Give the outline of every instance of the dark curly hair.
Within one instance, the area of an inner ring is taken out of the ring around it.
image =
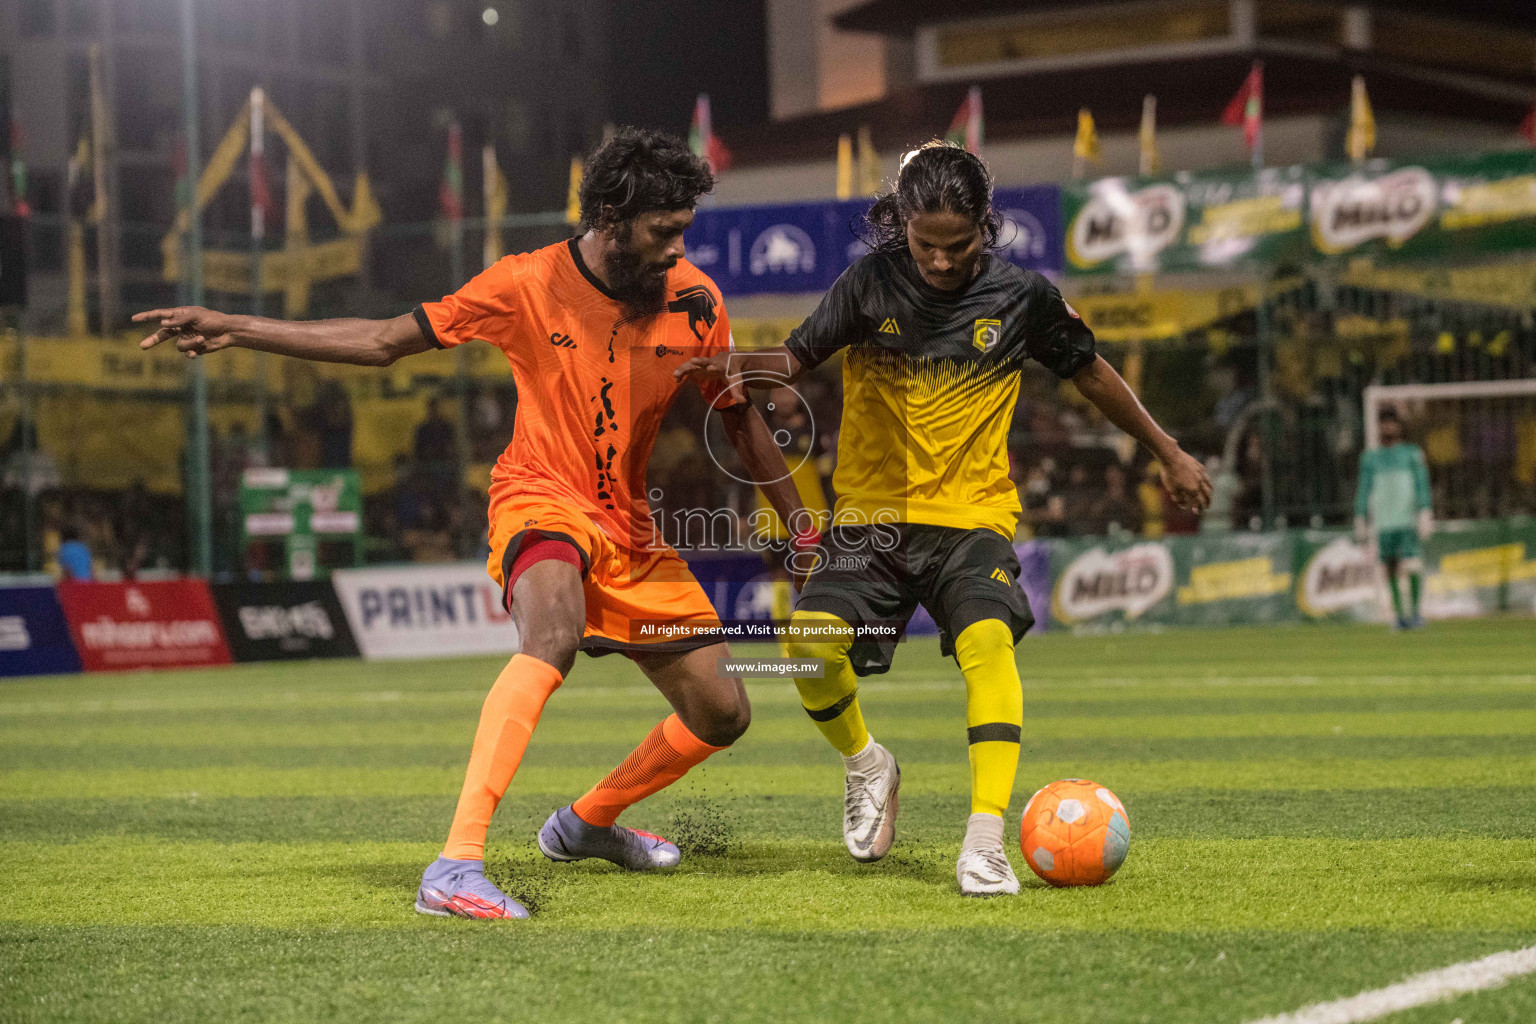
[[[582,229],[628,222],[643,211],[692,209],[699,197],[712,191],[715,179],[706,164],[675,136],[663,132],[623,126],[585,159],[579,197]]]
[[[892,253],[907,250],[906,224],[912,216],[924,213],[946,212],[960,215],[978,223],[986,249],[996,248],[1002,221],[992,206],[993,186],[991,176],[980,158],[949,142],[934,139],[913,152],[901,168],[894,186],[880,195],[865,216],[860,237],[874,251]]]

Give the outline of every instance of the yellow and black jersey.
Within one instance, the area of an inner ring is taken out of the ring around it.
[[[843,415],[834,485],[838,497],[833,520],[839,523],[907,522],[968,529],[988,528],[1012,538],[1021,508],[1009,472],[1007,440],[1025,359],[1035,359],[1063,379],[1073,376],[1095,359],[1094,335],[1046,277],[984,254],[976,276],[960,291],[943,292],[924,282],[909,252],[868,254],[844,272],[813,313],[787,340],[788,349],[809,369],[845,347]]]

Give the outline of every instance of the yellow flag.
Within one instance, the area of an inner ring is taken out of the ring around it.
[[[504,255],[501,221],[505,217],[508,203],[507,184],[504,176],[500,171],[494,147],[486,144],[482,149],[483,187],[486,216],[486,228],[483,251],[483,265],[488,268]]]
[[[858,128],[857,143],[857,153],[858,187],[861,195],[874,195],[879,191],[882,179],[879,155],[873,144],[870,126],[865,125]]]
[[[1375,146],[1376,140],[1376,126],[1366,89],[1363,76],[1355,75],[1352,83],[1351,114],[1347,142],[1347,153],[1352,161],[1363,161]]]
[[[581,156],[573,155],[571,159],[566,215],[566,222],[573,225],[579,224],[581,220],[580,197],[580,189],[583,171]]]
[[[846,200],[852,197],[853,179],[853,155],[852,142],[849,135],[845,133],[839,136],[837,146],[836,191],[837,200]]]
[[[1144,97],[1142,117],[1139,132],[1140,159],[1139,170],[1142,175],[1153,175],[1159,173],[1161,169],[1160,156],[1157,149],[1155,131],[1156,109],[1156,97],[1149,94]]]
[[[1073,148],[1074,157],[1080,161],[1098,162],[1100,158],[1099,142],[1092,114],[1086,107],[1079,110],[1077,133]]]

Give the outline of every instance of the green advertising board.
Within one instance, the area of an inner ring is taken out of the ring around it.
[[[1500,520],[1439,523],[1424,547],[1425,572],[1423,610],[1426,618],[1478,617],[1503,610],[1512,552],[1505,521]]]
[[[1072,274],[1131,274],[1198,271],[1247,263],[1272,264],[1304,257],[1307,250],[1305,168],[1299,166],[1228,174],[1181,174],[1171,178],[1111,178],[1062,186],[1066,270]]]
[[[1295,544],[1295,602],[1299,614],[1304,620],[1381,621],[1384,616],[1384,580],[1373,548],[1356,542],[1351,531],[1304,530],[1292,533]]]
[[[1177,538],[1174,546],[1183,549],[1175,559],[1179,582],[1175,590],[1176,620],[1184,625],[1224,625],[1238,622],[1257,624],[1297,621],[1297,605],[1292,595],[1294,546],[1287,532],[1239,534],[1211,534]]]
[[[1369,257],[1385,262],[1464,257],[1529,249],[1536,245],[1536,151],[1526,150],[1420,160],[1374,160],[1360,164],[1315,164],[1224,174],[1182,174],[1167,178],[1110,178],[1064,185],[1061,194],[1067,273],[1075,275],[1186,272],[1235,267],[1272,267],[1337,258]]]
[[[283,553],[282,572],[291,579],[307,580],[326,575],[327,568],[320,557],[319,546],[322,542],[350,545],[348,564],[361,564],[362,499],[358,475],[354,470],[293,470],[277,468],[251,468],[242,475],[239,496],[243,550],[248,552],[254,544],[278,542]]]
[[[1176,574],[1173,545],[1165,541],[1134,538],[1099,538],[1095,539],[1052,542],[1050,563],[1052,579],[1051,624],[1075,630],[1121,629],[1129,625],[1164,626],[1176,623],[1174,596]]]
[[[1506,561],[1507,585],[1504,608],[1515,613],[1536,614],[1536,516],[1517,516],[1507,520],[1507,540],[1509,554]]]

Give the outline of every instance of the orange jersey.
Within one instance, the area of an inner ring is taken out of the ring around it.
[[[634,318],[585,265],[574,239],[531,252],[505,257],[440,302],[423,303],[415,312],[425,332],[444,348],[480,338],[502,349],[512,368],[519,395],[514,437],[493,471],[490,493],[493,520],[498,504],[530,496],[553,499],[587,513],[616,543],[640,550],[651,548],[654,530],[645,493],[645,474],[654,440],[679,387],[671,374],[686,359],[728,351],[732,345],[728,318],[714,282],[684,259],[667,274],[665,310]],[[704,397],[713,404],[721,396],[719,387],[706,387]]]

